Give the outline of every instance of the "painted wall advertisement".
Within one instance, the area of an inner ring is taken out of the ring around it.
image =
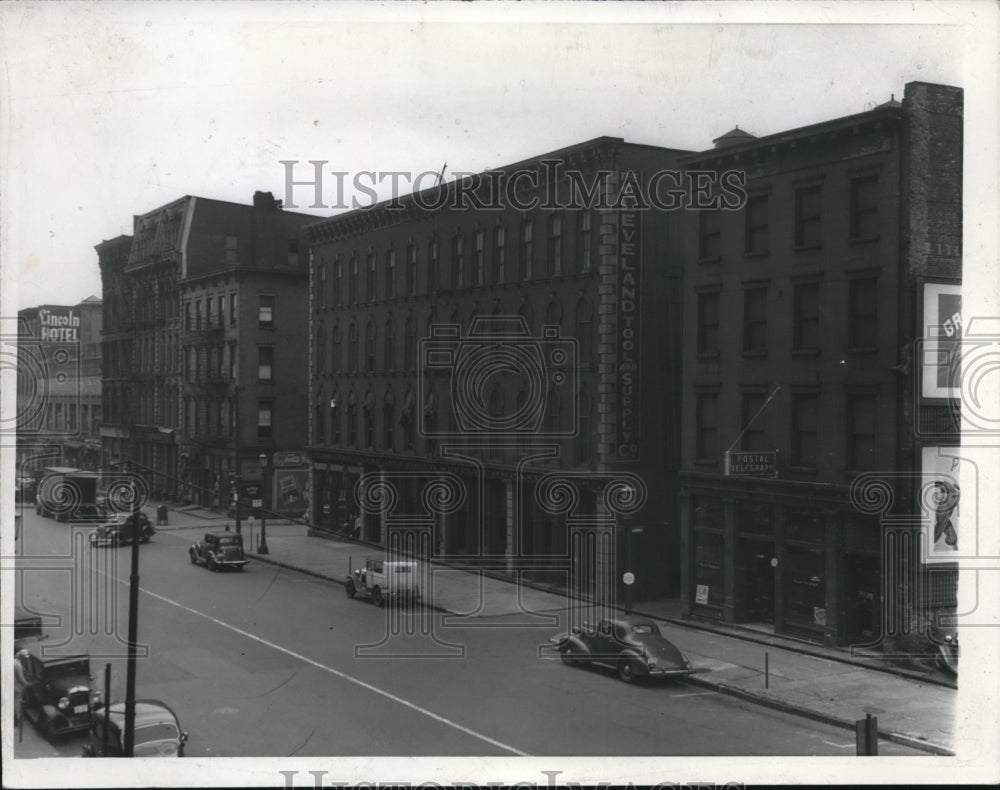
[[[961,532],[962,502],[960,480],[963,464],[972,465],[971,461],[963,460],[960,455],[961,447],[930,446],[922,448],[921,508],[926,550],[924,559],[928,563],[954,562],[958,560],[959,540]]]
[[[959,398],[961,378],[960,358],[962,337],[961,284],[926,283],[923,289],[923,321],[924,331],[922,361],[922,380],[921,395],[926,398]]]

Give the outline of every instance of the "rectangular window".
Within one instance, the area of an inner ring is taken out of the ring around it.
[[[749,196],[746,204],[745,217],[745,253],[750,254],[766,254],[769,250],[769,198],[767,194]]]
[[[767,351],[767,288],[748,288],[744,293],[744,335],[743,352],[762,353]]]
[[[192,331],[194,328],[192,316],[193,316],[193,309],[190,301],[186,301],[184,304],[184,323],[186,331]]]
[[[876,451],[876,398],[872,395],[850,395],[848,401],[848,440],[847,453],[848,469],[856,471],[871,470],[875,469]]]
[[[714,260],[719,258],[721,254],[721,241],[720,220],[721,216],[718,211],[700,211],[699,216],[699,242],[698,255],[700,260]]]
[[[818,399],[813,395],[794,395],[792,409],[792,465],[799,467],[815,468],[817,461],[817,433]]]
[[[746,452],[761,452],[772,449],[766,446],[765,436],[766,412],[760,412],[766,401],[766,396],[761,393],[743,393],[741,412],[741,428],[744,432],[741,441],[741,449]]]
[[[521,280],[527,280],[532,278],[533,266],[533,224],[531,220],[525,220],[521,227]]]
[[[851,182],[850,231],[851,240],[863,240],[874,239],[878,237],[878,175],[870,175],[853,179]]]
[[[385,289],[385,298],[394,298],[396,295],[396,259],[395,250],[391,249],[386,252]]]
[[[350,267],[348,275],[348,304],[356,304],[358,300],[357,292],[358,282],[358,261],[357,256],[352,256],[350,263]]]
[[[591,271],[592,266],[591,262],[593,238],[592,229],[592,215],[590,211],[583,211],[579,214],[580,226],[580,271],[585,273]]]
[[[270,439],[273,435],[273,427],[272,423],[273,413],[273,403],[270,401],[258,401],[257,431],[257,436],[261,439]]]
[[[719,335],[720,317],[719,313],[720,297],[719,292],[703,292],[698,294],[698,325],[697,348],[699,354],[719,354]]]
[[[855,349],[862,348],[877,348],[877,278],[872,278],[850,279],[849,288],[849,315],[848,319],[849,333],[849,348]]]
[[[474,233],[473,279],[472,283],[475,287],[483,285],[484,279],[484,236],[483,231],[479,230]]]
[[[235,236],[227,235],[225,241],[225,260],[227,265],[234,265],[238,264],[238,238]]]
[[[365,295],[368,301],[374,301],[375,297],[376,265],[376,259],[374,253],[368,253],[366,261],[366,274]]]
[[[342,302],[343,294],[343,262],[338,258],[334,261],[333,284],[333,292],[332,297],[334,306],[340,306],[344,303]]]
[[[195,329],[200,330],[204,328],[203,306],[201,298],[200,299],[195,300]]]
[[[235,326],[237,322],[237,315],[238,295],[236,291],[229,293],[229,322],[231,326]]]
[[[259,297],[259,325],[263,327],[269,327],[274,325],[274,315],[275,299],[274,295],[262,294]]]
[[[321,263],[317,268],[317,308],[324,309],[327,307],[327,298],[326,267],[325,263]]]
[[[258,346],[258,380],[264,382],[273,381],[274,348],[270,346]]]
[[[225,323],[225,297],[221,295],[217,297],[217,311],[218,315],[217,319],[219,328],[224,327]]]
[[[436,241],[431,241],[428,245],[427,285],[427,293],[432,294],[436,292],[439,279],[439,266],[438,245]]]
[[[562,217],[558,214],[551,216],[549,225],[550,235],[550,274],[553,276],[561,276],[562,272],[562,253],[563,249],[562,226]]]
[[[819,185],[814,185],[797,189],[795,199],[795,246],[805,248],[820,247],[822,242],[821,231],[821,189]]]
[[[210,297],[206,297],[206,306],[205,329],[212,328],[213,324],[213,299]]]
[[[716,460],[718,452],[717,444],[718,428],[718,396],[715,394],[699,393],[696,400],[696,458]]]
[[[505,281],[506,254],[505,239],[505,229],[502,227],[497,227],[494,232],[494,242],[495,248],[494,253],[493,282],[499,284]]]
[[[456,290],[461,289],[464,285],[464,240],[462,236],[456,236],[453,238],[452,253],[451,287]]]
[[[794,286],[793,326],[793,350],[817,350],[819,346],[819,330],[820,324],[819,317],[819,283],[802,283]]]
[[[294,267],[298,266],[299,259],[298,248],[298,239],[290,238],[287,242],[287,266]]]
[[[415,296],[417,292],[417,253],[416,246],[412,244],[408,246],[407,255],[406,290],[407,295],[411,296]]]
[[[238,362],[237,347],[235,343],[228,343],[229,351],[229,377],[231,381],[235,381],[237,379],[238,367]]]

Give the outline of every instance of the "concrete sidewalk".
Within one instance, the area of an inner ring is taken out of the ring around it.
[[[781,710],[850,729],[870,711],[877,716],[881,737],[935,754],[953,754],[956,690],[913,673],[908,676],[874,667],[875,656],[852,656],[846,651],[805,644],[744,629],[704,625],[681,619],[678,600],[636,602],[632,610],[660,620],[662,633],[682,650],[695,666],[706,671],[691,676],[689,682]],[[475,571],[464,571],[436,564],[431,566],[431,588],[424,596],[434,609],[463,618],[504,618],[504,624],[553,622],[553,634],[559,629],[553,618],[587,603],[573,601],[562,595]],[[370,556],[379,556],[382,549],[361,543],[308,536],[305,524],[268,521],[267,531],[268,555],[258,555],[259,523],[243,525],[246,549],[251,559],[299,571],[343,585],[351,563],[355,568]],[[221,529],[233,519],[170,511],[167,529]]]

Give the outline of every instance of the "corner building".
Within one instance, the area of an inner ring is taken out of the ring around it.
[[[955,609],[955,570],[923,567],[918,550],[921,447],[929,428],[958,444],[957,404],[922,400],[919,391],[922,295],[927,282],[961,282],[962,90],[945,86],[909,83],[902,102],[892,100],[867,112],[759,138],[737,128],[715,141],[715,148],[681,158],[686,169],[745,170],[748,201],[738,212],[702,212],[685,229],[684,389],[681,488],[682,607],[686,616],[756,624],[777,632],[829,644],[877,644],[913,609]]]
[[[678,152],[604,137],[485,174],[337,216],[308,227],[311,256],[310,301],[310,454],[312,461],[312,524],[323,533],[352,533],[369,542],[387,546],[388,527],[408,524],[426,530],[430,557],[560,585],[575,584],[604,601],[624,595],[620,577],[631,569],[636,597],[677,592],[677,507],[674,481],[679,461],[680,275],[678,213],[628,210],[632,202],[619,199],[625,181],[675,167]],[[371,482],[382,480],[385,499],[365,498]],[[587,191],[597,186],[588,199],[572,188],[572,177]]]

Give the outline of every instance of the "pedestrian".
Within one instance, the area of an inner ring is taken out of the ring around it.
[[[29,654],[27,650],[22,649],[17,652],[14,662],[14,684],[15,688],[14,703],[14,707],[15,727],[20,726],[22,714],[23,696],[24,690],[27,686],[25,667]]]

